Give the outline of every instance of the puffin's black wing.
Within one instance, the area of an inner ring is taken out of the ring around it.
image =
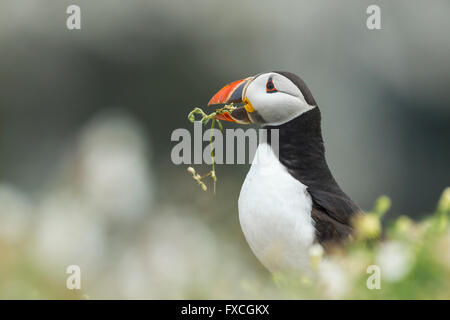
[[[344,194],[341,195],[319,190],[308,190],[312,198],[313,202],[311,215],[313,220],[314,220],[317,240],[322,244],[328,242],[338,242],[349,238],[352,233],[351,219],[357,214],[361,213],[361,211],[357,205],[349,198]]]
[[[314,224],[316,231],[316,238],[319,243],[322,244],[348,239],[352,233],[352,229],[350,225],[341,223],[335,220],[329,216],[323,208],[313,205],[311,213]]]

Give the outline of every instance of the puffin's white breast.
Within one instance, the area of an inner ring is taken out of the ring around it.
[[[253,163],[242,187],[238,203],[240,224],[249,245],[262,264],[271,271],[288,271],[307,270],[309,266],[309,248],[312,244],[314,239],[314,228],[311,216],[312,200],[304,184],[293,178],[277,158],[272,149],[267,143],[259,144]]]

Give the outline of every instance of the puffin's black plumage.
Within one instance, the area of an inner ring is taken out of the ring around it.
[[[352,232],[351,221],[353,216],[362,212],[360,208],[342,191],[330,171],[325,158],[325,151],[321,129],[321,114],[319,108],[315,107],[294,119],[281,125],[275,126],[266,126],[267,130],[279,129],[279,160],[288,170],[291,175],[305,185],[313,201],[312,216],[315,223],[317,241],[321,243],[332,241],[347,239]],[[314,98],[304,82],[294,74],[286,72],[276,72],[288,78],[299,87],[309,105],[316,105]],[[270,141],[271,134],[269,132],[268,136]]]

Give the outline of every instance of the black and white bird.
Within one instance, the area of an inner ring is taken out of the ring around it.
[[[240,224],[246,239],[254,253],[264,266],[271,271],[303,271],[310,268],[310,248],[317,243],[324,245],[338,243],[350,237],[352,233],[351,219],[362,212],[359,207],[344,193],[335,180],[327,164],[321,129],[321,113],[310,91],[302,79],[293,73],[280,71],[260,74],[230,83],[219,91],[209,102],[210,106],[227,103],[240,103],[244,105],[231,112],[218,115],[217,119],[245,124],[252,123],[259,124],[268,130],[278,129],[278,149],[277,153],[271,139],[259,144],[252,164],[241,190],[238,203]]]

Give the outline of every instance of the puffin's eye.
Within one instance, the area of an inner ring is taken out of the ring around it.
[[[266,92],[269,93],[273,93],[277,92],[277,90],[274,85],[272,79],[269,79],[266,85]]]

